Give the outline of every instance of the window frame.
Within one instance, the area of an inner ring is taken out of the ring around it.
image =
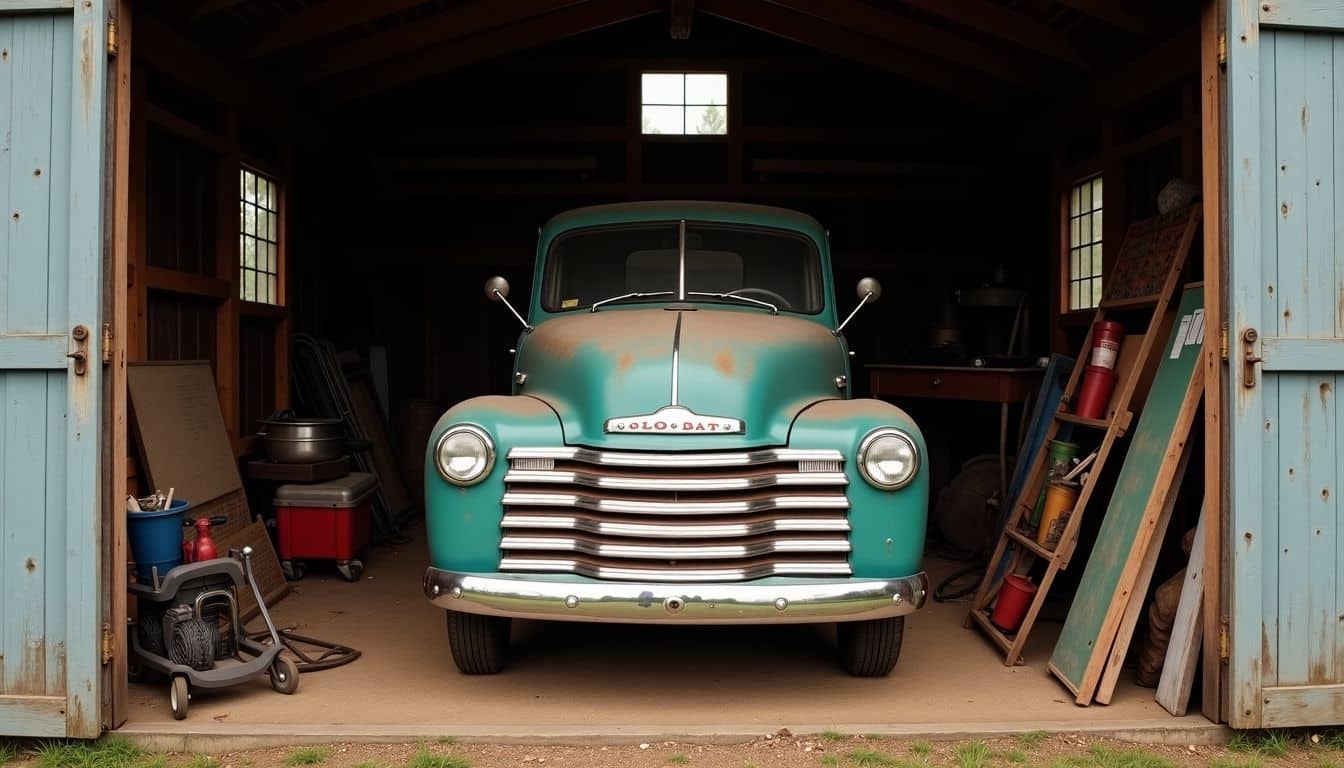
[[[1058,282],[1059,298],[1059,315],[1065,318],[1074,318],[1093,315],[1103,299],[1098,297],[1097,303],[1075,308],[1071,301],[1071,290],[1074,282],[1101,280],[1104,293],[1104,279],[1108,264],[1104,226],[1099,237],[1084,244],[1078,244],[1078,249],[1101,245],[1103,250],[1100,272],[1076,279],[1072,269],[1072,258],[1075,247],[1072,238],[1072,224],[1074,220],[1104,212],[1105,204],[1074,216],[1071,205],[1074,190],[1099,179],[1104,180],[1106,175],[1102,168],[1070,175],[1069,180],[1063,183],[1059,195],[1059,221],[1060,243],[1059,251],[1060,277]]]
[[[269,182],[273,187],[272,210],[247,201],[241,191],[238,199],[240,204],[239,213],[240,218],[238,260],[235,274],[238,281],[236,296],[244,312],[248,314],[276,317],[282,314],[287,305],[286,270],[287,259],[286,184],[282,174],[249,156],[240,159],[237,168],[237,181],[241,188],[244,173],[250,173]],[[276,245],[274,272],[245,266],[243,258],[245,240],[250,237],[261,243]],[[243,206],[251,205],[276,217],[276,233],[267,233],[274,236],[274,240],[265,239],[254,233],[245,232]],[[248,271],[275,276],[275,293],[271,302],[245,298],[244,279]]]
[[[572,228],[556,234],[547,244],[540,288],[536,306],[547,315],[559,316],[580,311],[591,311],[591,304],[566,308],[553,306],[557,296],[556,273],[559,268],[555,252],[557,246],[570,236],[670,224],[676,227],[682,219],[651,219],[647,220],[592,225]],[[729,222],[705,219],[685,219],[688,230],[693,226],[707,226],[713,228],[766,232],[798,239],[807,245],[814,270],[807,278],[816,306],[815,311],[779,308],[778,313],[813,318],[823,315],[827,308],[826,278],[821,245],[805,233],[786,228],[739,222]],[[715,307],[751,308],[745,303],[724,302],[688,296],[684,303],[708,305]],[[679,303],[673,296],[638,302],[623,303],[615,306],[626,307]]]
[[[687,68],[662,68],[636,69],[637,76],[635,80],[636,85],[634,97],[637,102],[635,111],[639,137],[642,141],[685,142],[728,142],[734,124],[731,117],[734,72],[722,67]],[[680,107],[683,111],[683,127],[685,123],[685,110],[689,107],[700,107],[712,105],[686,103],[683,84],[682,104],[645,103],[642,78],[646,75],[720,75],[724,76],[725,92],[725,103],[719,106],[723,107],[725,124],[724,132],[717,134],[685,133],[644,133],[643,128],[643,111],[645,106],[663,106]]]

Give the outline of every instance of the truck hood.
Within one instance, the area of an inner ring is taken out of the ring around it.
[[[527,377],[518,391],[542,399],[556,411],[562,423],[566,444],[638,450],[692,450],[785,445],[794,415],[818,399],[841,397],[834,380],[847,372],[842,345],[828,329],[813,321],[752,310],[721,309],[669,310],[658,307],[578,313],[545,321],[524,338],[519,350],[518,371]],[[742,421],[742,433],[638,434],[605,431],[606,420],[650,415],[674,403],[700,416]],[[674,402],[674,348],[676,353]]]

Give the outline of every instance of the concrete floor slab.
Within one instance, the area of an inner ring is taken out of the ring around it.
[[[517,622],[514,630],[514,664],[498,676],[470,677],[457,673],[446,648],[443,612],[429,605],[420,594],[420,577],[427,559],[423,541],[418,536],[402,546],[374,548],[361,581],[352,585],[319,563],[272,612],[277,622],[301,633],[360,648],[365,655],[348,666],[304,675],[295,696],[277,695],[263,678],[238,688],[194,696],[187,721],[171,721],[166,684],[131,686],[132,711],[124,732],[146,738],[197,740],[268,734],[278,742],[352,740],[407,740],[442,735],[487,739],[627,740],[689,736],[755,737],[786,726],[798,733],[830,728],[848,732],[935,736],[1043,729],[1128,734],[1148,740],[1165,733],[1190,743],[1220,739],[1222,731],[1201,717],[1172,718],[1153,701],[1153,690],[1135,687],[1126,673],[1110,706],[1078,707],[1044,668],[1059,625],[1040,623],[1026,651],[1026,666],[1004,667],[1001,655],[980,634],[962,627],[965,603],[932,604],[908,619],[901,661],[888,679],[864,679],[845,676],[834,659],[833,633],[823,626],[761,627],[676,627]],[[931,574],[948,573],[956,564],[933,562]]]

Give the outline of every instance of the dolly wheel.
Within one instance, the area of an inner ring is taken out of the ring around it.
[[[364,565],[360,559],[353,559],[348,561],[340,562],[337,565],[338,570],[346,581],[351,582],[358,582],[361,577]]]
[[[299,672],[296,663],[287,657],[278,656],[270,669],[270,678],[272,686],[277,692],[288,695],[293,693],[297,690],[299,683]]]
[[[173,677],[170,686],[170,706],[174,720],[181,720],[186,718],[188,712],[190,695],[187,679],[181,675]]]
[[[455,664],[462,673],[470,675],[493,674],[500,672],[507,664],[511,622],[509,618],[465,613],[449,610],[447,614],[447,626],[450,650]]]
[[[837,627],[838,644],[843,666],[849,674],[862,677],[882,677],[889,674],[898,660],[902,643],[905,616],[880,619],[839,623]]]

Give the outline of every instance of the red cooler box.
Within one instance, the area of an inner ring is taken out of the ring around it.
[[[353,472],[344,477],[320,483],[280,485],[277,489],[273,503],[276,510],[280,557],[287,578],[294,580],[301,579],[304,572],[303,559],[334,560],[342,576],[349,581],[358,581],[364,564],[358,558],[369,542],[372,497],[376,488],[376,477],[369,473]]]

